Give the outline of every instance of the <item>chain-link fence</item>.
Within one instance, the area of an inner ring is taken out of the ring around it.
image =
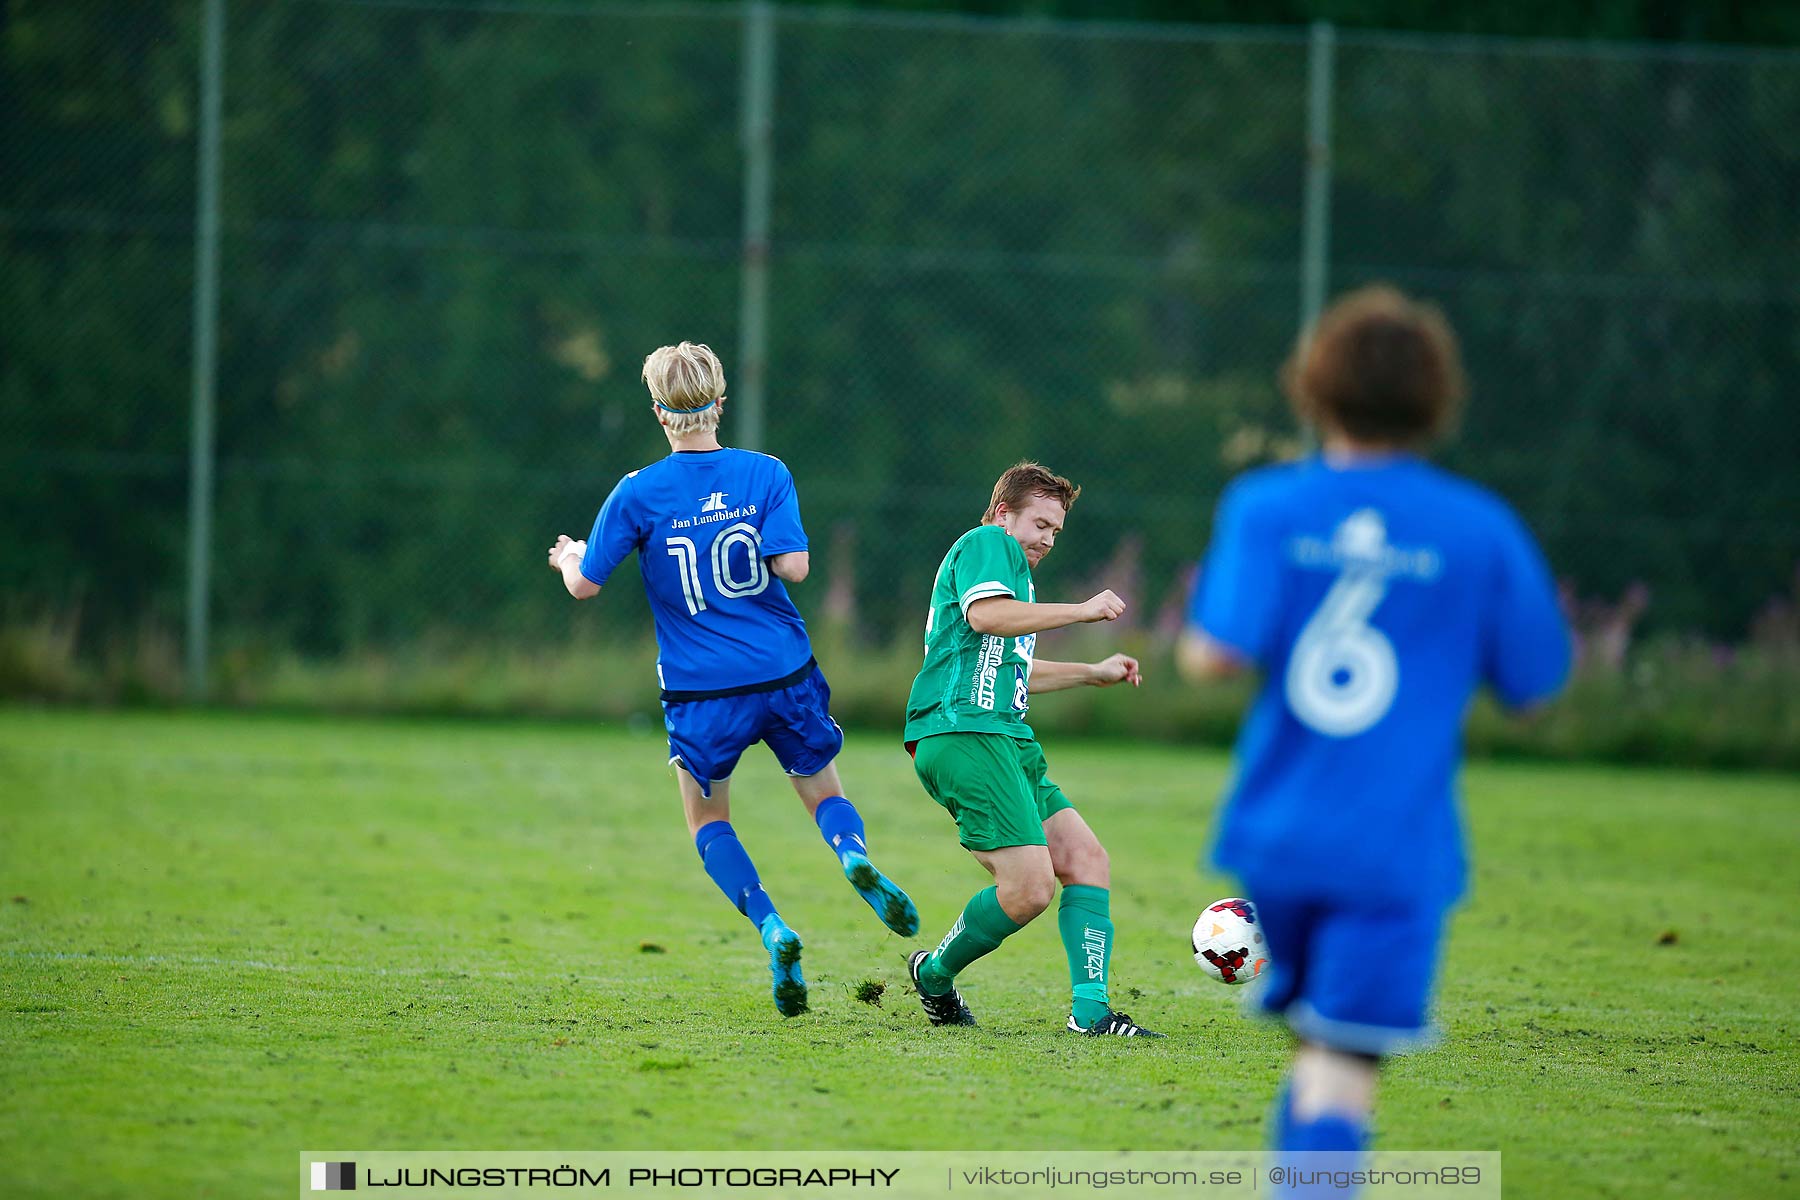
[[[439,636],[537,643],[595,619],[566,601],[541,564],[553,533],[582,534],[615,478],[665,451],[637,375],[645,352],[680,337],[710,342],[724,357],[734,402],[723,436],[749,431],[794,468],[815,543],[818,603],[871,638],[915,627],[941,551],[977,518],[998,470],[1022,456],[1039,458],[1086,487],[1045,583],[1057,595],[1105,573],[1147,621],[1172,611],[1223,481],[1298,444],[1272,376],[1300,325],[1309,244],[1332,291],[1381,277],[1440,301],[1461,334],[1476,390],[1448,463],[1498,487],[1543,534],[1559,573],[1590,594],[1648,583],[1654,621],[1732,637],[1790,580],[1800,552],[1800,278],[1800,56],[1257,30],[1069,25],[750,7],[340,0],[225,4],[217,146],[204,137],[206,3],[97,2],[0,8],[0,490],[5,616],[78,608],[90,632],[199,619],[218,642],[331,655]],[[216,440],[194,442],[196,290],[206,176],[217,168]],[[643,622],[635,584],[621,576],[607,620]],[[210,607],[193,608],[189,547],[199,551]],[[1309,168],[1321,202],[1310,240],[1303,215]]]

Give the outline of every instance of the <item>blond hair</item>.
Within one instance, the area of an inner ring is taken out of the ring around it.
[[[988,507],[982,518],[982,524],[993,524],[997,519],[997,510],[1003,504],[1014,513],[1028,505],[1034,495],[1056,500],[1068,511],[1082,490],[1066,478],[1056,475],[1040,464],[1026,460],[1009,467],[996,482]]]
[[[717,429],[720,417],[719,401],[724,398],[725,382],[722,363],[708,345],[683,341],[678,344],[660,347],[645,358],[642,377],[669,430],[678,436]]]

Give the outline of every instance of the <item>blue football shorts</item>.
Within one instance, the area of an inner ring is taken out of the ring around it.
[[[671,765],[679,765],[696,779],[704,795],[710,797],[712,784],[730,779],[743,752],[758,741],[768,744],[787,775],[812,776],[831,764],[841,750],[845,735],[829,713],[830,688],[816,665],[804,678],[786,688],[710,699],[663,703]]]
[[[1372,900],[1365,906],[1334,900],[1250,892],[1267,941],[1270,963],[1264,974],[1259,1003],[1266,1013],[1282,1016],[1298,1037],[1333,1049],[1376,1056],[1402,1053],[1432,1044],[1437,1038],[1429,1013],[1447,909],[1435,904],[1416,906]]]

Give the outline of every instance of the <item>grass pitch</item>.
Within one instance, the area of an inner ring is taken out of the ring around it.
[[[1254,1149],[1287,1051],[1281,1031],[1238,1012],[1239,993],[1207,981],[1188,958],[1187,929],[1200,906],[1232,888],[1193,869],[1228,763],[1215,752],[1050,741],[1051,770],[1110,847],[1115,879],[1115,1005],[1172,1036],[1158,1043],[1091,1042],[1063,1034],[1067,972],[1052,920],[1041,920],[964,976],[978,1030],[930,1030],[905,986],[904,953],[935,940],[986,876],[956,845],[950,821],[923,794],[893,737],[854,733],[840,766],[869,826],[873,856],[917,899],[925,925],[917,942],[890,936],[849,888],[766,751],[752,749],[734,781],[734,820],[784,915],[804,936],[813,1012],[783,1021],[770,1004],[765,952],[700,870],[653,730],[0,710],[0,1151],[10,1196],[227,1196],[289,1193],[299,1149]],[[1386,1148],[1502,1150],[1509,1194],[1581,1197],[1800,1195],[1800,934],[1793,919],[1800,785],[1789,777],[1481,764],[1465,773],[1476,860],[1474,894],[1455,924],[1439,1003],[1447,1044],[1389,1067],[1379,1102],[1378,1144]]]

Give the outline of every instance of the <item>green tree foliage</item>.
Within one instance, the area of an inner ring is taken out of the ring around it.
[[[614,479],[663,451],[637,373],[644,352],[681,336],[713,343],[736,383],[743,187],[741,9],[290,2],[230,5],[224,146],[216,614],[225,633],[324,654],[438,635],[539,639],[577,627],[540,561],[556,530],[581,534]],[[1295,434],[1273,382],[1296,326],[1307,59],[1304,31],[983,23],[798,9],[779,11],[767,445],[796,469],[817,549],[853,530],[865,631],[911,629],[938,554],[977,517],[999,469],[1037,456],[1087,487],[1046,584],[1073,591],[1122,546],[1143,545],[1137,611],[1148,618],[1204,545],[1214,495],[1235,471],[1293,449]],[[1437,41],[1343,32],[1336,66],[1333,286],[1386,277],[1439,300],[1463,334],[1477,393],[1448,461],[1501,489],[1548,538],[1558,569],[1586,591],[1650,582],[1653,622],[1737,634],[1798,558],[1800,428],[1783,391],[1797,371],[1800,61],[1790,56]],[[198,30],[196,3],[15,3],[0,12],[0,421],[7,511],[45,515],[0,531],[0,576],[15,607],[85,607],[97,629],[179,612],[183,576]],[[1567,6],[1528,6],[1552,33],[1720,37],[1718,25],[1664,32],[1648,10],[1596,6],[1580,31],[1558,23]],[[1263,15],[1468,29],[1416,5],[1261,8]],[[1251,10],[1221,3],[1180,14],[1243,22]],[[639,619],[623,577],[607,619]]]
[[[1423,0],[861,0],[856,8],[1102,21],[1271,26],[1329,21],[1348,29],[1558,38],[1731,43],[1767,46],[1800,44],[1800,10],[1776,0],[1470,0],[1452,4]],[[800,7],[841,7],[836,0],[796,0]]]

